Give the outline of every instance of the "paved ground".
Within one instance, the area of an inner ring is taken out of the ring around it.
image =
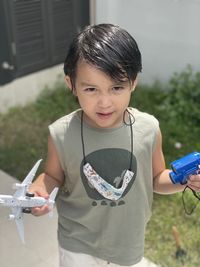
[[[10,209],[5,207],[0,206],[0,267],[11,267],[15,266],[26,267],[58,267],[58,255],[56,234],[57,230],[57,214],[55,209],[53,218],[49,218],[47,215],[37,218],[31,215],[24,214],[24,218],[25,238],[26,243],[24,246],[20,241],[16,227],[15,222],[8,220],[8,216],[10,212]],[[14,191],[11,186],[17,181],[8,175],[4,172],[0,170],[0,194],[12,194]],[[145,259],[144,260],[140,267],[156,267],[156,265]]]

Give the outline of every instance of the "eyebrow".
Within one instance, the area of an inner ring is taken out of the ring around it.
[[[112,85],[123,85],[129,83],[129,81],[127,80],[125,81],[113,81]],[[84,81],[79,84],[82,86],[97,87],[98,87],[98,85],[87,83],[89,82],[84,82]]]
[[[91,84],[87,82],[81,82],[81,84],[80,82],[81,86],[88,86],[93,87],[97,87],[97,85]]]

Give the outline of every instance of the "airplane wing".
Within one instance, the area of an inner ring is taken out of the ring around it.
[[[27,192],[29,187],[32,182],[33,179],[40,164],[42,160],[41,158],[40,160],[38,160],[31,170],[20,185],[16,192],[15,191],[14,197],[16,197],[25,196],[26,192]]]
[[[24,232],[24,228],[23,217],[22,208],[20,207],[13,207],[12,210],[14,216],[15,216],[14,220],[15,219],[16,224],[20,238],[23,244],[25,243]]]

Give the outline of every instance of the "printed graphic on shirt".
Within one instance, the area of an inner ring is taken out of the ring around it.
[[[82,181],[86,191],[89,197],[93,200],[92,205],[96,206],[100,200],[101,205],[106,205],[115,206],[125,204],[123,197],[128,193],[130,189],[133,185],[137,172],[137,164],[136,159],[134,155],[132,155],[132,160],[131,171],[130,166],[131,154],[129,151],[122,149],[110,148],[99,150],[86,156],[86,163],[82,162],[80,169]]]

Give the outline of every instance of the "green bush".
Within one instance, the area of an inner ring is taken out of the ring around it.
[[[165,87],[157,82],[151,86],[140,86],[133,95],[132,100],[133,105],[156,116],[159,120],[161,129],[163,136],[163,148],[166,156],[166,160],[168,163],[175,159],[184,155],[192,151],[200,151],[200,138],[199,140],[200,131],[200,72],[194,73],[189,65],[182,73],[175,73],[168,83]]]
[[[167,114],[166,114],[168,119],[169,117],[172,123],[179,123],[185,124],[186,127],[190,127],[191,129],[195,128],[200,125],[200,72],[197,73],[193,73],[192,69],[189,65],[184,72],[180,73],[175,73],[169,83],[168,96],[165,102]]]

